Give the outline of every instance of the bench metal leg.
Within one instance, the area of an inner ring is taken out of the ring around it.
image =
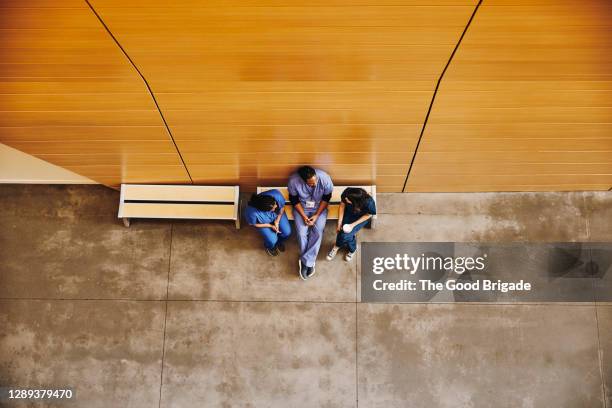
[[[375,220],[376,222],[375,218],[371,218],[370,220],[369,227],[370,229],[374,229],[375,227]]]
[[[129,227],[130,225],[130,219],[128,218],[122,218],[123,223],[125,227]]]
[[[235,221],[236,229],[240,229],[240,218],[237,218]]]

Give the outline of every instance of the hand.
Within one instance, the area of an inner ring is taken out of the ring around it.
[[[354,227],[354,225],[352,224],[344,224],[344,226],[342,228],[343,231],[348,234],[349,233],[351,233]]]
[[[270,228],[276,233],[279,233],[279,229],[277,225],[275,224],[270,224]]]
[[[276,220],[274,223],[275,228],[276,226],[276,231],[277,233],[280,232],[280,226],[279,228],[280,222],[280,220]]]
[[[315,214],[313,215],[309,218],[310,224],[308,225],[315,225],[316,222],[319,216],[320,215]]]
[[[312,226],[313,225],[310,220],[310,218],[309,218],[305,215],[304,214],[303,219],[305,224],[309,226]]]
[[[336,228],[336,232],[338,233],[342,231],[342,224],[338,223]]]

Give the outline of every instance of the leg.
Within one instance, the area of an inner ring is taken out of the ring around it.
[[[342,231],[340,231],[337,235],[335,245],[340,248],[347,247],[349,247],[349,242],[353,240],[354,238],[353,234],[348,234]]]
[[[283,242],[288,239],[291,234],[291,227],[288,219],[286,214],[284,212],[279,223],[280,234],[278,234],[279,242]]]
[[[300,254],[300,259],[306,250],[309,228],[304,222],[300,215],[294,210],[294,220],[298,243]]]
[[[277,244],[278,240],[277,234],[270,228],[257,228],[259,232],[263,237],[264,241],[264,246],[269,249],[271,249],[275,248],[276,244]]]
[[[307,238],[307,244],[304,252],[302,252],[302,261],[306,266],[312,267],[315,263],[320,247],[327,218],[327,210],[325,210],[318,218],[314,226],[311,228]]]
[[[357,243],[356,236],[357,232],[365,226],[369,221],[365,221],[355,226],[350,233],[346,233],[342,231],[338,233],[336,241],[336,245],[340,247],[345,246],[348,248],[349,252],[355,252],[357,249]]]

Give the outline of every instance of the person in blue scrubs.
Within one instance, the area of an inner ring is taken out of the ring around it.
[[[284,242],[289,238],[291,231],[289,222],[284,210],[285,200],[280,191],[276,189],[272,189],[258,194],[253,194],[245,210],[245,217],[248,224],[256,227],[259,232],[263,237],[265,250],[270,256],[276,256],[285,250]]]
[[[303,166],[298,169],[296,173],[290,176],[288,183],[289,198],[293,206],[293,212],[300,251],[299,266],[299,276],[305,280],[315,274],[315,263],[320,247],[327,218],[327,208],[333,192],[333,184],[329,175],[322,170],[313,168],[309,166]]]
[[[346,262],[351,261],[357,249],[356,233],[365,226],[376,212],[376,207],[374,199],[364,190],[360,188],[349,187],[344,190],[341,196],[341,202],[339,208],[339,216],[336,230],[337,235],[335,244],[328,254],[326,259],[330,260],[334,259],[339,249],[345,247],[348,251],[344,258]]]

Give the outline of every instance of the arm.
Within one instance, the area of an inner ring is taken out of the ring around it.
[[[271,228],[275,227],[271,224],[266,224],[259,223],[255,224],[250,224],[253,226],[259,228]]]
[[[311,225],[309,218],[306,215],[300,202],[298,200],[297,204],[294,204],[294,208],[302,218],[307,225]]]
[[[289,199],[294,208],[308,226],[310,224],[309,220],[305,213],[298,196],[297,190],[292,186],[292,182],[290,180],[288,187]]]
[[[276,232],[278,232],[278,228],[276,225],[272,224],[263,224],[257,223],[259,224],[250,224],[253,226],[257,228],[270,228],[274,230]]]
[[[280,192],[281,191],[275,190],[275,201],[277,202],[278,208],[277,207],[278,214],[275,219],[274,221],[274,225],[278,228],[280,223],[281,218],[285,211],[285,205],[286,201]]]
[[[337,226],[336,231],[339,232],[341,231],[342,227],[342,222],[345,209],[345,204],[342,200],[339,206],[339,210]]]
[[[328,207],[329,203],[328,201],[325,201],[325,196],[324,196],[319,205],[319,206],[316,211],[308,220],[308,225],[314,225],[317,219],[324,210]]]
[[[328,206],[329,205],[328,201],[326,201],[322,200],[320,203],[318,208],[314,215],[318,217]]]
[[[327,208],[331,199],[333,190],[333,186],[332,186],[329,193],[323,195],[320,202],[319,206],[314,214],[310,218],[311,225],[313,225],[322,212]]]
[[[370,199],[368,202],[363,215],[361,217],[351,224],[350,223],[351,227],[352,228],[368,220],[373,217],[376,213],[376,207],[375,203],[373,199]]]
[[[368,213],[362,216],[350,225],[353,227],[372,218],[373,215]]]
[[[300,201],[298,195],[290,195],[289,197],[292,204],[295,210],[297,210],[298,213],[306,222],[307,218],[304,211]]]
[[[280,221],[284,212],[284,207],[280,209],[279,213],[274,222],[274,225],[278,228]]]

